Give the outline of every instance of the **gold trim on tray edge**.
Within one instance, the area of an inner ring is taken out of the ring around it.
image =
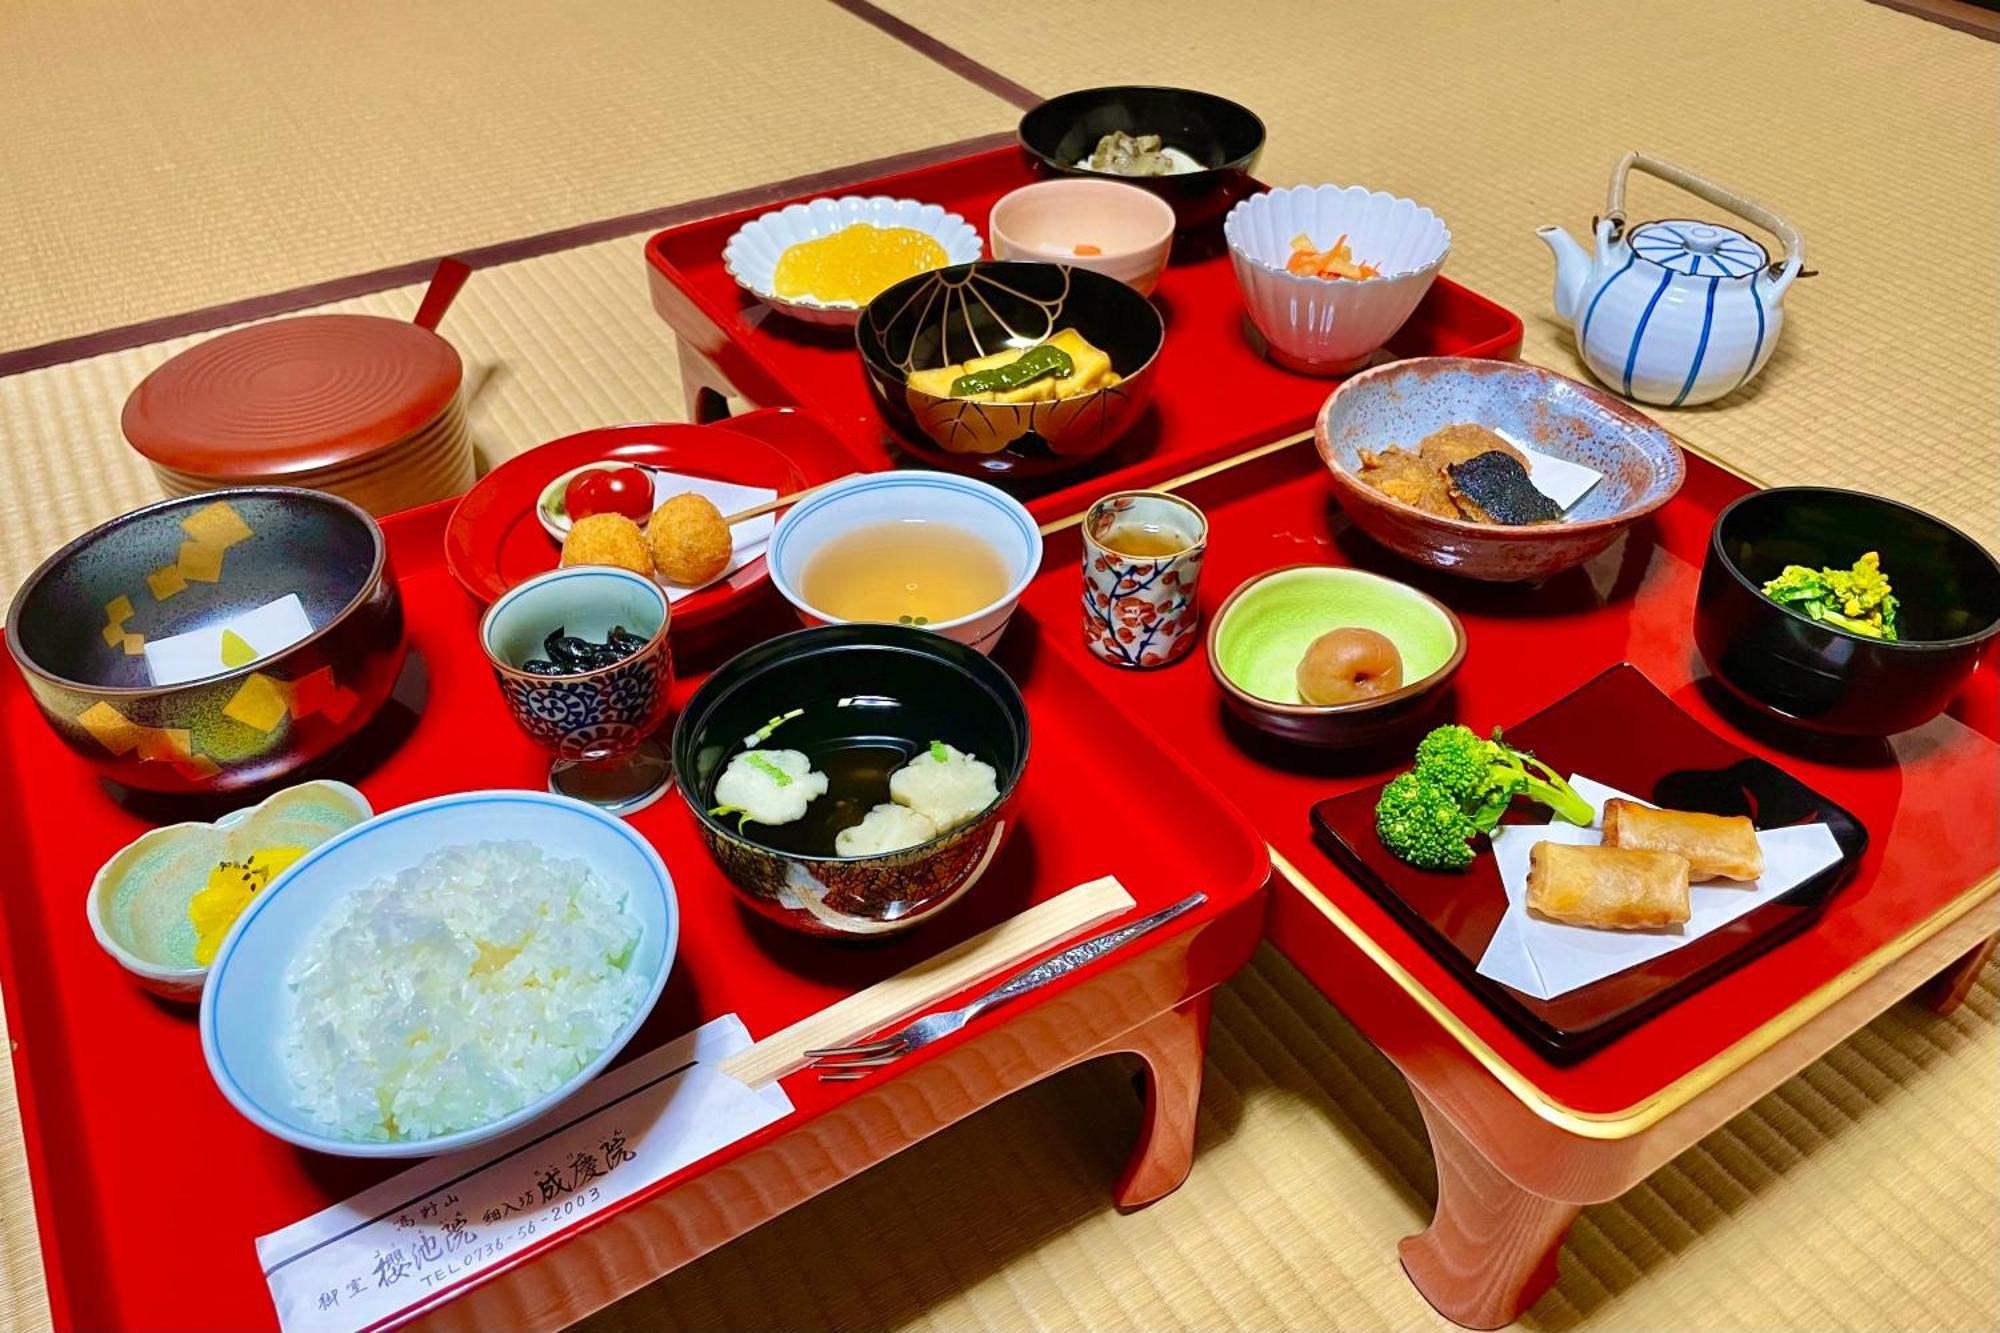
[[[1546,1093],[1504,1059],[1274,848],[1269,848],[1274,868],[1381,970],[1534,1114],[1564,1131],[1586,1138],[1613,1140],[1635,1137],[1746,1065],[1921,944],[1987,900],[2000,885],[2000,871],[1991,872],[1932,915],[1848,967],[1716,1055],[1639,1102],[1616,1112],[1590,1112],[1572,1108]]]
[[[2000,886],[2000,869],[1988,874],[1934,913],[1832,978],[1724,1050],[1641,1101],[1614,1113],[1586,1112],[1568,1106],[1542,1091],[1495,1051],[1335,905],[1274,846],[1266,844],[1275,869],[1530,1111],[1559,1128],[1582,1137],[1617,1141],[1643,1132],[1744,1066],[1906,954],[1973,909]],[[1149,489],[1170,492],[1314,439],[1315,428],[1309,428],[1158,483]],[[1684,451],[1761,490],[1771,484],[1657,422]],[[1044,537],[1080,524],[1088,508],[1042,525]]]

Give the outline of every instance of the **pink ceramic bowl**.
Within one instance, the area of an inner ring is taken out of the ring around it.
[[[1144,295],[1151,294],[1166,264],[1175,228],[1175,212],[1161,197],[1134,186],[1103,179],[1067,178],[1042,181],[1018,188],[996,201],[988,223],[995,258],[1057,263],[1092,270],[1125,283]],[[1077,253],[1080,246],[1099,253]]]
[[[1367,535],[1408,560],[1482,582],[1537,581],[1577,566],[1609,547],[1626,529],[1672,499],[1685,478],[1685,460],[1666,430],[1619,399],[1550,371],[1522,363],[1471,358],[1412,358],[1367,370],[1346,381],[1329,397],[1316,422],[1316,443],[1341,507]],[[1436,515],[1392,499],[1360,479],[1360,449],[1380,452],[1396,445],[1414,451],[1427,434],[1458,423],[1479,424],[1504,433],[1534,450],[1584,465],[1603,475],[1601,481],[1568,508],[1560,522],[1519,526],[1490,525]]]

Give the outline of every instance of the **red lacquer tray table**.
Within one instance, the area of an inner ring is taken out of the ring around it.
[[[1523,720],[1622,660],[1632,662],[1697,721],[1854,812],[1872,839],[1856,874],[1806,931],[1721,977],[1575,1064],[1551,1064],[1486,1006],[1314,842],[1307,814],[1318,800],[1376,782],[1408,762],[1408,751],[1355,755],[1315,753],[1278,745],[1229,721],[1201,653],[1167,669],[1119,675],[1087,655],[1080,641],[1075,531],[1049,541],[1046,571],[1025,602],[1047,626],[1070,620],[1056,647],[1104,681],[1117,706],[1156,725],[1185,760],[1223,788],[1269,839],[1281,877],[1272,894],[1269,936],[1406,1074],[1430,1129],[1440,1177],[1438,1214],[1428,1231],[1403,1243],[1410,1277],[1447,1316],[1477,1328],[1507,1323],[1548,1284],[1561,1237],[1581,1205],[1613,1198],[1931,977],[1937,1004],[1955,1004],[2000,925],[2000,750],[1995,663],[1987,661],[1946,716],[1887,742],[1826,740],[1765,724],[1717,694],[1693,651],[1690,624],[1699,564],[1714,513],[1750,484],[1697,455],[1678,499],[1591,564],[1534,589],[1476,584],[1421,570],[1372,545],[1343,518],[1310,444],[1277,452],[1182,488],[1212,520],[1200,598],[1208,614],[1245,577],[1298,562],[1359,565],[1414,584],[1450,603],[1468,628],[1469,651],[1456,680],[1456,717],[1481,728]]]
[[[1007,484],[1043,522],[1077,514],[1099,495],[1179,476],[1308,428],[1334,382],[1287,371],[1264,359],[1244,334],[1243,305],[1226,251],[1195,260],[1178,258],[1165,272],[1153,298],[1166,316],[1167,338],[1151,374],[1156,386],[1151,411],[1109,453],[1053,480]],[[722,266],[722,246],[743,223],[793,200],[671,228],[650,238],[646,248],[653,304],[677,335],[688,419],[711,422],[728,413],[730,395],[755,406],[800,405],[831,424],[857,456],[880,468],[897,462],[867,388],[851,331],[804,325],[772,312],[742,291]],[[1430,355],[1513,357],[1523,341],[1518,316],[1442,276],[1377,360]],[[985,237],[991,206],[1003,193],[1035,179],[1021,150],[1010,147],[823,192],[910,197],[958,212]]]
[[[633,817],[672,869],[683,914],[682,947],[664,997],[628,1054],[650,1049],[716,1015],[735,1011],[760,1038],[1077,883],[1115,873],[1146,914],[1203,888],[1209,902],[1180,921],[857,1084],[821,1083],[809,1072],[785,1080],[796,1112],[501,1268],[457,1299],[409,1311],[437,1324],[471,1328],[554,1327],[575,1319],[1010,1092],[1089,1056],[1136,1051],[1151,1075],[1138,1149],[1115,1190],[1121,1204],[1145,1203],[1177,1186],[1190,1164],[1210,990],[1245,962],[1261,934],[1268,863],[1263,843],[1212,787],[1156,749],[1146,730],[1114,712],[1030,613],[1011,628],[1000,658],[1023,684],[1033,724],[1033,757],[1020,790],[1020,826],[977,892],[940,922],[880,947],[854,949],[782,934],[739,911],[677,796]],[[98,864],[143,829],[186,812],[122,809],[41,721],[15,671],[0,671],[0,840],[14,857],[0,916],[0,968],[51,1305],[59,1327],[271,1326],[275,1320],[252,1240],[352,1194],[396,1168],[305,1154],[255,1129],[226,1104],[204,1067],[192,1010],[154,1001],[97,948],[84,918],[83,895]],[[391,711],[334,772],[358,783],[379,810],[472,785],[538,788],[548,761],[509,721],[474,637],[478,612],[441,561],[446,502],[386,522],[410,626],[413,662]],[[768,594],[745,613],[677,646],[683,699],[702,669],[755,638],[797,627],[788,608]],[[773,435],[819,429],[794,413],[747,415],[741,427]],[[1078,784],[1091,791],[1090,817],[1079,817]]]

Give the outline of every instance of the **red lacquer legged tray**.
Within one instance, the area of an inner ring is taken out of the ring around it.
[[[1314,839],[1308,812],[1319,800],[1380,781],[1409,762],[1406,750],[1331,754],[1285,746],[1233,725],[1200,652],[1165,670],[1120,673],[1087,656],[1075,626],[1079,585],[1075,531],[1050,538],[1045,571],[1026,602],[1044,623],[1072,620],[1056,645],[1102,682],[1123,710],[1146,719],[1173,718],[1167,743],[1230,794],[1282,856],[1502,1060],[1560,1105],[1584,1114],[1615,1115],[1646,1101],[1884,943],[1904,933],[2000,868],[2000,828],[1966,815],[2000,807],[2000,754],[1992,662],[1986,663],[1946,717],[1886,742],[1826,740],[1763,725],[1718,697],[1695,655],[1689,628],[1700,556],[1714,513],[1748,485],[1695,456],[1680,498],[1589,565],[1534,589],[1462,581],[1401,562],[1356,532],[1337,508],[1312,447],[1303,445],[1209,478],[1181,492],[1204,507],[1212,525],[1200,596],[1206,614],[1242,580],[1267,569],[1298,563],[1354,564],[1412,584],[1448,602],[1465,622],[1470,647],[1455,683],[1454,716],[1479,728],[1515,723],[1545,708],[1621,660],[1633,663],[1696,720],[1742,749],[1771,761],[1855,814],[1872,836],[1858,873],[1830,902],[1818,926],[1711,985],[1579,1063],[1562,1068],[1548,1062],[1475,998],[1376,901],[1353,884]],[[1274,897],[1273,938],[1307,971],[1316,973],[1329,920],[1295,892]]]
[[[1153,299],[1166,317],[1167,338],[1151,375],[1157,385],[1151,410],[1110,454],[1073,473],[1014,489],[1039,519],[1049,521],[1079,512],[1100,494],[1179,476],[1307,428],[1334,382],[1284,370],[1262,356],[1245,332],[1243,302],[1226,252],[1195,259],[1177,258],[1164,274]],[[740,290],[721,263],[722,246],[741,225],[782,203],[663,230],[646,247],[654,306],[678,336],[690,419],[711,421],[728,410],[722,395],[735,394],[754,406],[798,405],[828,421],[857,455],[877,467],[899,462],[868,394],[851,330],[808,326],[773,313]],[[1377,360],[1434,355],[1513,357],[1521,346],[1522,326],[1518,316],[1442,276]],[[999,196],[1034,179],[1024,153],[1011,147],[826,191],[830,194],[889,195],[942,204],[986,236],[990,209]]]
[[[1020,790],[1020,827],[977,892],[940,922],[878,948],[845,948],[779,933],[740,912],[677,796],[632,818],[673,871],[683,916],[682,947],[665,994],[628,1057],[729,1011],[762,1037],[1077,883],[1115,873],[1147,913],[1203,888],[1209,903],[1173,926],[931,1046],[886,1075],[853,1084],[822,1083],[806,1072],[785,1081],[796,1112],[540,1249],[530,1247],[437,1319],[485,1327],[547,1326],[573,1319],[1025,1083],[1091,1054],[1136,1049],[1155,1073],[1140,1156],[1119,1197],[1140,1203],[1174,1186],[1188,1161],[1207,991],[1246,960],[1260,933],[1268,862],[1260,838],[1204,780],[1169,759],[1144,728],[1111,710],[1080,668],[1048,640],[1070,626],[1028,613],[1011,629],[1000,658],[1023,686],[1033,722],[1033,757]],[[82,905],[93,872],[113,851],[154,824],[191,816],[171,809],[124,809],[43,724],[15,672],[0,672],[0,838],[15,856],[0,918],[0,967],[51,1300],[63,1327],[264,1326],[275,1322],[252,1240],[343,1198],[395,1169],[304,1154],[256,1130],[229,1107],[206,1073],[192,1011],[153,1000],[96,947]],[[441,561],[447,503],[387,521],[410,628],[412,661],[389,713],[331,771],[360,785],[378,810],[473,785],[539,787],[548,759],[512,726],[475,640],[477,612]],[[683,699],[705,668],[742,645],[797,625],[774,594],[677,647]],[[816,426],[793,413],[752,413],[741,425],[778,443]]]
[[[1045,570],[1025,602],[1045,625],[1071,622],[1055,642],[1129,714],[1158,726],[1170,747],[1227,792],[1270,841],[1281,878],[1273,890],[1269,936],[1409,1078],[1430,1132],[1441,1180],[1437,1217],[1429,1231],[1403,1242],[1403,1259],[1415,1283],[1446,1315],[1477,1328],[1507,1323],[1553,1279],[1556,1247],[1581,1205],[1614,1197],[1932,976],[1942,973],[1937,1002],[1954,1004],[2000,920],[2000,744],[1999,672],[1989,658],[1944,717],[1888,741],[1823,739],[1761,722],[1720,694],[1694,654],[1690,624],[1699,564],[1714,514],[1748,484],[1695,455],[1679,498],[1588,565],[1535,588],[1469,583],[1407,565],[1360,536],[1338,509],[1311,445],[1299,445],[1215,475],[1181,492],[1205,508],[1211,525],[1200,600],[1208,615],[1241,580],[1272,568],[1307,562],[1358,565],[1413,584],[1448,602],[1465,622],[1470,648],[1455,682],[1454,717],[1480,728],[1527,719],[1618,662],[1631,662],[1699,724],[1841,806],[1866,826],[1870,839],[1853,877],[1800,933],[1717,977],[1579,1061],[1561,1066],[1533,1047],[1315,842],[1308,814],[1316,802],[1377,783],[1410,760],[1408,748],[1345,754],[1293,749],[1231,724],[1201,653],[1166,669],[1122,674],[1088,656],[1081,642],[1076,532],[1050,539]]]

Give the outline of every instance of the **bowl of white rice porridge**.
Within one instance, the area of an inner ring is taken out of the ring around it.
[[[309,852],[251,903],[219,947],[202,1000],[199,1023],[204,1055],[220,1090],[238,1111],[271,1134],[314,1151],[357,1157],[425,1157],[481,1142],[539,1118],[596,1076],[633,1035],[658,1001],[676,953],[679,913],[672,880],[654,847],[622,821],[578,800],[538,792],[507,790],[461,793],[403,806],[362,823]]]

